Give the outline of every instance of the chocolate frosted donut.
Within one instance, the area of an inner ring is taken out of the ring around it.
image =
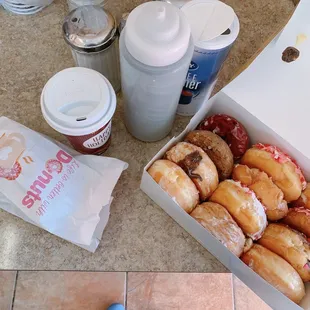
[[[200,147],[203,149],[214,163],[218,171],[219,176],[220,180],[225,180],[231,175],[233,167],[233,155],[228,145],[222,138],[210,131],[202,130],[196,130],[191,132],[185,137],[185,141]]]

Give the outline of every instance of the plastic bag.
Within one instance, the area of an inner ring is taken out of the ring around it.
[[[93,252],[98,245],[109,217],[109,209],[112,199],[111,194],[123,170],[127,168],[127,164],[117,159],[88,155],[81,155],[67,147],[61,146],[37,133],[5,117],[0,117],[0,208],[5,210],[64,239],[76,244]]]

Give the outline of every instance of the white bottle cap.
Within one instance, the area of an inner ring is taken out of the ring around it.
[[[77,67],[64,69],[56,74],[48,81],[43,89],[41,96],[41,108],[43,116],[49,125],[57,131],[63,134],[73,136],[77,136],[90,134],[100,129],[111,120],[116,108],[116,98],[114,90],[108,80],[102,75],[96,71],[87,68]]]
[[[233,43],[236,39],[239,33],[239,23],[238,18],[233,9],[229,6],[218,0],[194,0],[187,3],[181,8],[190,24],[192,34],[195,46],[205,49],[219,49],[224,48]]]
[[[155,1],[142,4],[133,10],[128,17],[124,31],[126,47],[130,54],[137,60],[146,65],[160,67],[172,64],[180,60],[185,54],[189,46],[190,34],[190,26],[184,14],[176,7],[164,2]]]

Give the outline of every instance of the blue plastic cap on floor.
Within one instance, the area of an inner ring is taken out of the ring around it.
[[[109,306],[107,310],[125,310],[124,306],[121,304],[113,304]]]

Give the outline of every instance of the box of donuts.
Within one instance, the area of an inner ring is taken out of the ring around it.
[[[248,68],[228,85],[203,105],[180,135],[170,140],[144,168],[141,184],[141,188],[148,196],[241,280],[274,309],[284,310],[310,309],[310,182],[310,150],[310,143],[306,138],[310,128],[308,117],[310,110],[310,89],[307,85],[310,66],[310,22],[306,13],[310,11],[310,0],[302,0],[297,8],[290,21],[275,41],[270,43]],[[294,59],[287,60],[294,53]]]

